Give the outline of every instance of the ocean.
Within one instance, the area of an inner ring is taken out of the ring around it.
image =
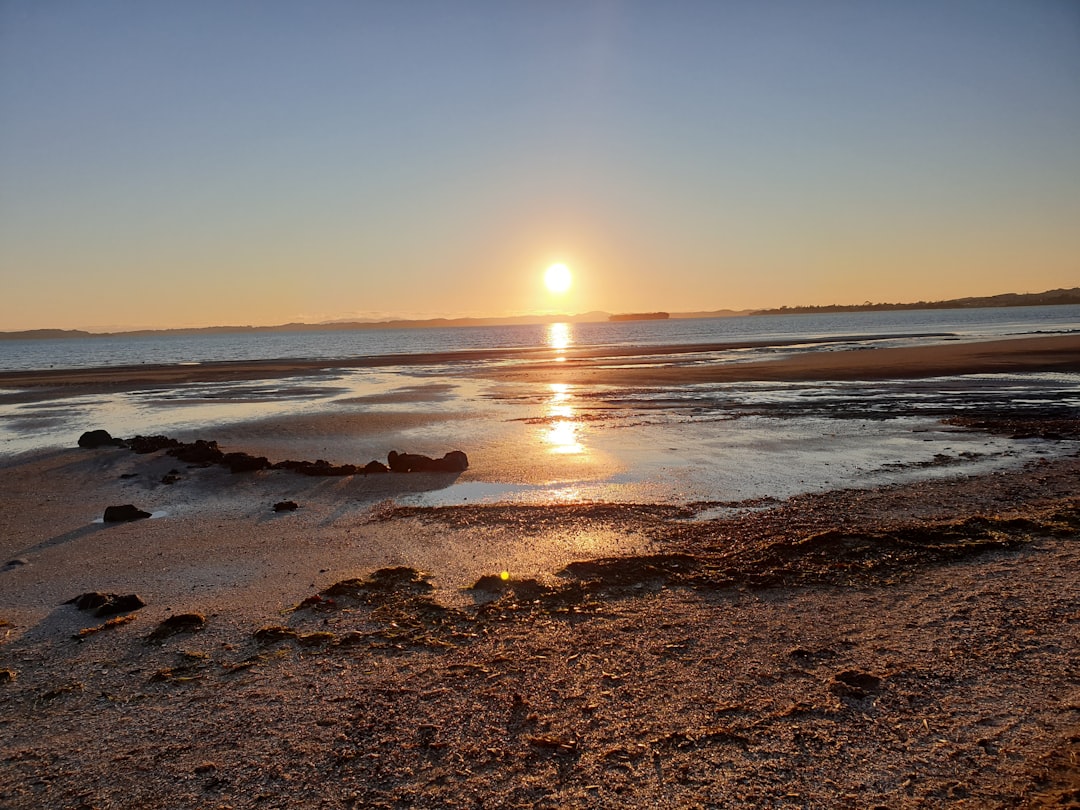
[[[583,348],[750,344],[748,349],[712,351],[679,358],[652,357],[649,362],[736,362],[811,349],[847,349],[1080,331],[1080,306],[991,309],[906,311],[520,326],[0,341],[0,367],[5,370],[282,359],[349,359],[403,355],[400,365],[330,369],[282,379],[205,382],[45,397],[0,388],[0,461],[24,453],[72,448],[82,431],[102,427],[119,436],[162,433],[182,439],[216,439],[226,449],[282,457],[363,464],[393,449],[437,455],[452,449],[466,450],[472,465],[460,479],[402,493],[398,501],[419,506],[489,503],[639,502],[700,504],[702,517],[800,493],[987,472],[1074,450],[1073,445],[960,430],[941,422],[947,415],[1049,409],[1068,415],[1080,414],[1080,378],[1069,374],[989,374],[907,381],[799,383],[760,382],[631,387],[506,382],[483,377],[484,364],[528,361],[468,357],[476,349]],[[460,351],[452,363],[409,360],[407,356]],[[362,481],[350,497],[364,506]]]
[[[490,349],[550,346],[554,334],[550,324],[435,328],[338,330],[321,332],[247,332],[220,334],[120,336],[35,340],[0,340],[0,371],[150,364],[198,363],[276,359],[332,359]],[[864,312],[567,324],[558,331],[559,339],[574,347],[611,347],[681,345],[734,342],[757,342],[764,348],[777,341],[894,336],[911,339],[944,337],[979,338],[1075,331],[1080,330],[1080,304],[1070,306]]]

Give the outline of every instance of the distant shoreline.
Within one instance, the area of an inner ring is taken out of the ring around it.
[[[573,315],[562,314],[529,316],[474,318],[396,319],[381,321],[357,321],[310,324],[299,323],[259,326],[222,326],[93,332],[73,329],[37,329],[0,332],[0,340],[36,340],[126,337],[295,332],[317,332],[363,330],[422,329],[494,326],[535,325],[554,323],[597,323],[642,319],[638,316],[614,315],[605,311],[592,311]],[[1080,287],[1027,294],[1004,294],[990,297],[955,299],[935,302],[897,303],[867,303],[856,305],[801,306],[754,310],[720,310],[664,313],[647,313],[652,316],[665,315],[672,320],[745,317],[765,315],[822,314],[872,311],[899,311],[1080,305]]]
[[[188,365],[160,364],[0,372],[0,389],[31,389],[7,398],[25,396],[27,401],[99,391],[125,390],[148,385],[173,385],[196,382],[274,379],[343,369],[419,365],[448,364],[464,361],[520,361],[514,364],[467,371],[468,375],[521,382],[559,382],[583,385],[663,385],[725,382],[902,379],[971,374],[1040,372],[1080,373],[1080,334],[1018,337],[985,341],[936,343],[931,345],[839,351],[822,350],[837,343],[837,339],[821,340],[819,349],[756,362],[656,363],[651,357],[683,357],[760,345],[750,342],[617,348],[597,347],[573,349],[556,359],[547,348],[500,349],[343,358],[225,361]],[[806,345],[806,339],[769,342],[774,347]],[[872,340],[887,340],[890,336],[875,336]]]

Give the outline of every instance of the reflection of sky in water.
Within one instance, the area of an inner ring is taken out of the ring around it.
[[[214,426],[283,415],[315,412],[336,401],[361,396],[377,399],[384,394],[396,410],[430,408],[430,401],[446,398],[446,385],[428,385],[433,391],[427,398],[417,393],[426,387],[414,384],[415,378],[384,369],[374,371],[363,369],[335,374],[324,374],[270,381],[201,382],[168,387],[35,402],[19,402],[17,393],[0,390],[0,454],[11,454],[46,448],[74,446],[81,432],[102,427],[117,437],[196,431],[208,437]],[[469,389],[468,380],[451,387]]]
[[[456,412],[483,415],[468,425],[461,422],[395,434],[409,444],[421,437],[467,450],[475,465],[453,485],[402,501],[428,505],[486,502],[558,503],[588,501],[659,502],[728,502],[831,488],[878,485],[924,477],[947,476],[995,469],[1043,454],[1075,452],[1076,444],[1017,440],[944,428],[937,421],[948,414],[1059,407],[1072,415],[1080,405],[1080,382],[1074,374],[991,375],[894,382],[809,384],[733,383],[665,388],[625,389],[546,384],[505,385],[449,375],[445,366],[357,370],[277,381],[211,383],[24,403],[15,394],[0,391],[0,455],[50,447],[72,447],[83,430],[102,427],[119,436],[156,433],[214,438],[214,427],[271,416],[333,413]]]

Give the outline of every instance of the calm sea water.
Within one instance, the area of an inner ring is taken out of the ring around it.
[[[484,349],[541,347],[551,345],[552,334],[550,325],[520,325],[419,329],[391,329],[221,334],[188,336],[172,335],[46,340],[0,340],[0,370],[20,370],[144,364],[167,364],[276,359],[330,359]],[[944,335],[973,338],[1070,331],[1080,331],[1080,305],[1069,306],[841,313],[824,315],[787,315],[653,321],[569,324],[560,337],[569,345],[604,347],[675,345],[752,341],[764,344],[795,339],[819,340],[838,337]]]

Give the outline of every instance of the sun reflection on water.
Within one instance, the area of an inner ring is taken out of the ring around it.
[[[555,350],[556,357],[555,358],[557,362],[565,362],[566,358],[565,355],[566,351],[573,343],[571,325],[567,323],[550,323],[547,328],[546,341],[549,347]]]
[[[575,411],[571,401],[569,385],[560,383],[553,383],[548,386],[551,393],[546,405],[548,427],[543,435],[543,439],[549,446],[549,451],[558,454],[582,454],[586,450],[581,443],[579,433],[581,425],[575,417]]]

